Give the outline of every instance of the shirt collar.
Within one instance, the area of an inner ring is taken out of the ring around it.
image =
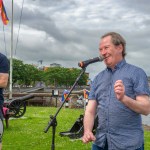
[[[126,60],[124,59],[122,60],[117,64],[116,65],[114,68],[114,70],[120,69],[126,62]],[[107,70],[111,70],[112,72],[112,69],[108,67],[107,66]]]

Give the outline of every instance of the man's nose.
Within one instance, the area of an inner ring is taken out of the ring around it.
[[[100,52],[101,55],[105,55],[106,54],[106,50],[104,49],[103,48]]]

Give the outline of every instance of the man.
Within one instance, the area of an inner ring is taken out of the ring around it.
[[[3,118],[3,114],[2,112],[4,100],[3,93],[3,89],[6,88],[8,82],[9,74],[9,64],[8,60],[5,55],[4,55],[0,53],[0,118],[1,124],[0,122],[1,127],[0,128],[3,129],[2,125],[4,124],[2,122]],[[0,137],[0,150],[2,149],[2,134],[3,130],[1,130]]]
[[[107,68],[101,72],[97,75],[92,83],[89,98],[88,104],[86,108],[84,119],[84,134],[82,138],[83,143],[87,143],[93,140],[92,150],[144,150],[144,142],[143,131],[142,127],[141,114],[146,115],[150,114],[150,106],[149,95],[150,93],[148,85],[148,80],[146,75],[144,71],[140,68],[127,63],[124,58],[126,53],[125,51],[126,43],[123,37],[119,34],[114,32],[110,32],[103,35],[100,42],[99,49],[100,55],[104,58],[104,62]],[[96,135],[93,135],[92,131],[94,123],[96,113],[98,116],[98,126],[96,131]]]

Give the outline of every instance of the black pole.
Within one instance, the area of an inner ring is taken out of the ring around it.
[[[55,114],[55,115],[50,117],[50,122],[49,122],[47,127],[45,128],[44,132],[47,133],[47,132],[52,125],[53,136],[52,134],[52,141],[51,150],[54,150],[55,148],[55,134],[57,123],[57,119],[56,118],[58,114],[63,106],[67,99],[70,95],[73,90],[81,77],[84,73],[86,69],[86,67],[82,68],[82,69],[79,75],[75,81],[68,94],[63,102]]]
[[[56,106],[55,106],[57,109],[57,96],[56,99]]]
[[[55,134],[57,123],[56,118],[53,118],[53,116],[51,116],[51,119],[54,119],[52,127],[52,132],[53,136],[52,141],[51,150],[55,150]]]

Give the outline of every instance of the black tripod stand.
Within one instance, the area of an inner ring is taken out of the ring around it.
[[[66,101],[66,100],[70,95],[73,90],[81,77],[84,73],[86,69],[86,65],[85,67],[83,67],[79,75],[75,81],[69,92],[67,96],[57,111],[54,116],[50,116],[50,120],[47,127],[45,128],[44,132],[47,133],[47,132],[52,125],[52,139],[51,150],[54,150],[55,148],[55,134],[57,123],[57,119],[56,118],[61,109]]]

